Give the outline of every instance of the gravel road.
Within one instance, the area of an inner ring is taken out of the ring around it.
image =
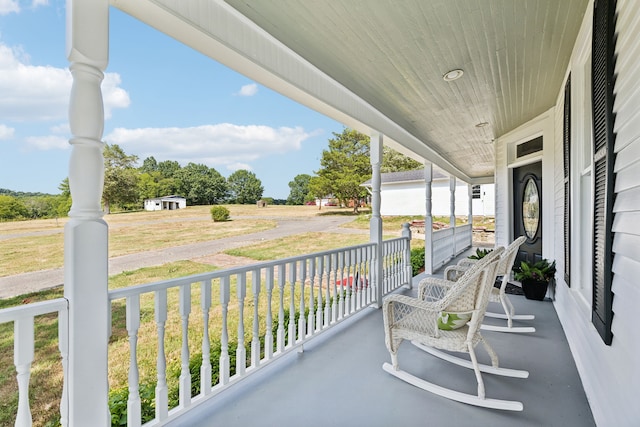
[[[251,245],[260,242],[307,232],[319,232],[328,231],[340,233],[368,234],[369,230],[339,228],[344,224],[353,220],[350,216],[318,216],[306,218],[268,218],[276,220],[277,226],[272,229],[250,234],[221,239],[126,255],[109,259],[109,274],[113,275],[126,271],[182,260],[192,260],[217,254],[228,249]],[[6,298],[63,285],[64,273],[62,268],[26,273],[12,276],[0,277],[0,298]]]

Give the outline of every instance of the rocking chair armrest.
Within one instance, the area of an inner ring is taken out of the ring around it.
[[[392,294],[384,298],[383,303],[383,310],[386,312],[389,308],[391,306],[395,304],[400,304],[417,309],[423,310],[431,312],[438,313],[442,310],[441,304],[436,301],[433,302],[429,301],[424,301],[417,298],[404,295]]]
[[[444,276],[446,280],[452,281],[456,281],[460,277],[470,268],[471,268],[472,264],[468,265],[463,265],[457,264],[459,265],[452,265],[445,268],[444,272]]]
[[[452,287],[455,283],[455,282],[435,277],[428,277],[421,280],[418,285],[418,299],[423,301],[428,297],[431,301],[435,300],[440,299],[444,293]],[[437,295],[430,294],[430,290],[435,289],[433,288],[439,289],[440,293]]]
[[[478,262],[478,260],[465,258],[466,259],[462,259],[456,264],[459,266],[465,266],[470,267],[474,265],[474,264]]]

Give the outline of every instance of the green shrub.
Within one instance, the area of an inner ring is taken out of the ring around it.
[[[425,253],[424,248],[415,248],[411,250],[410,256],[412,269],[412,275],[415,276],[419,273],[421,269],[425,267]]]
[[[111,427],[127,426],[127,414],[128,386],[124,386],[116,389],[110,390],[109,395],[109,407],[111,415]],[[143,424],[155,418],[155,384],[143,383],[138,385],[141,402],[141,420]]]
[[[214,222],[221,222],[229,220],[230,214],[229,210],[223,206],[213,206],[210,211],[211,213],[212,218]]]
[[[477,248],[475,254],[469,256],[468,258],[471,259],[477,260],[481,259],[491,252],[494,249],[485,249]]]

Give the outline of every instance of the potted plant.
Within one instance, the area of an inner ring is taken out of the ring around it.
[[[549,284],[554,278],[556,270],[555,261],[551,262],[546,259],[542,259],[534,263],[526,261],[522,261],[519,267],[514,270],[514,278],[521,282],[524,295],[528,299],[539,300],[543,300],[546,294]]]

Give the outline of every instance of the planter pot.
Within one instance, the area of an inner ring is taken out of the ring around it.
[[[548,286],[548,281],[538,281],[526,280],[521,282],[522,288],[524,294],[527,299],[543,301],[546,294]]]

